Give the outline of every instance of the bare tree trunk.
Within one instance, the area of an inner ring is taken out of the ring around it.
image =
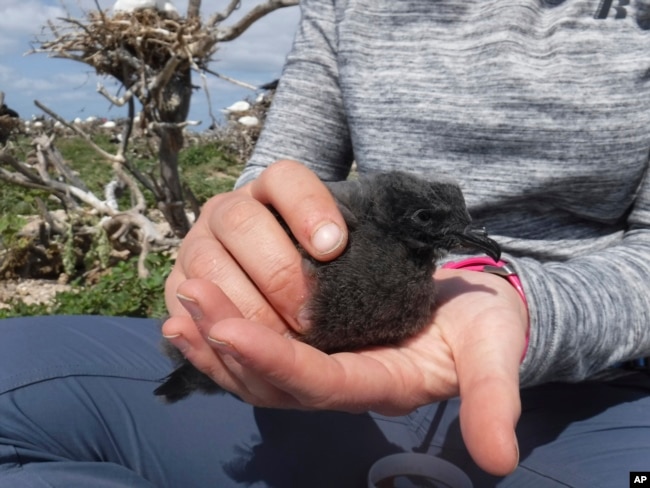
[[[189,65],[181,67],[161,92],[159,104],[159,115],[162,123],[159,127],[158,134],[160,138],[159,155],[160,171],[163,184],[162,189],[165,199],[158,204],[166,219],[170,224],[176,236],[183,237],[187,234],[191,225],[184,210],[184,198],[182,185],[178,169],[178,157],[184,143],[183,129],[177,125],[185,121],[188,117],[192,92],[191,79],[191,69]]]
[[[188,5],[187,16],[188,19],[194,18],[198,18],[200,14],[201,0],[190,0]]]

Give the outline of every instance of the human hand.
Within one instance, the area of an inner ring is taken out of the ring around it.
[[[477,464],[490,473],[504,476],[517,466],[518,452],[514,429],[520,413],[518,370],[526,335],[527,311],[518,294],[506,280],[494,275],[470,271],[441,269],[436,274],[439,293],[439,305],[432,324],[399,346],[370,348],[359,352],[327,355],[286,335],[286,328],[265,327],[245,317],[237,305],[218,287],[204,280],[191,280],[180,284],[179,293],[191,299],[194,319],[179,315],[167,321],[162,330],[194,365],[226,389],[255,405],[282,408],[331,409],[355,412],[371,410],[393,415],[406,413],[421,405],[460,395],[461,400],[460,419],[464,441]]]
[[[183,241],[174,267],[166,282],[165,291],[166,304],[171,316],[189,315],[176,296],[180,284],[189,279],[205,279],[217,284],[246,318],[262,323],[280,332],[286,332],[288,328],[301,332],[307,325],[300,314],[308,293],[302,270],[302,258],[287,234],[265,205],[271,204],[283,218],[304,249],[317,259],[325,261],[333,259],[344,249],[347,241],[346,226],[330,193],[317,176],[304,166],[294,161],[281,161],[268,168],[253,182],[235,191],[215,196],[204,205],[199,218]]]

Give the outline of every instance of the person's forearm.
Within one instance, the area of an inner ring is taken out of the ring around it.
[[[650,253],[650,231],[631,242],[589,256],[578,258],[562,263],[544,264],[528,259],[513,260],[524,284],[528,298],[531,327],[529,348],[521,369],[521,380],[523,386],[549,381],[579,381],[617,362],[650,354],[650,262],[647,258]]]

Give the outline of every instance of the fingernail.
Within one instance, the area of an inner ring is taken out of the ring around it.
[[[208,335],[208,339],[220,353],[225,354],[231,356],[236,359],[242,358],[241,355],[231,343],[209,336]]]
[[[311,240],[312,244],[317,252],[320,254],[327,254],[333,251],[339,247],[343,239],[343,233],[339,226],[332,222],[329,222],[319,227],[313,234]]]
[[[163,338],[168,341],[182,353],[185,354],[190,348],[190,346],[186,339],[180,334],[176,334],[172,335],[163,335]]]
[[[519,448],[518,443],[516,440],[515,442],[516,456],[516,460],[515,467],[513,470],[517,468],[519,464],[520,456],[520,452]]]
[[[191,317],[195,322],[200,320],[204,317],[201,309],[197,302],[192,298],[177,293],[176,295],[178,299],[185,309],[187,310]]]

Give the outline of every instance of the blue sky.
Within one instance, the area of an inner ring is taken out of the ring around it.
[[[88,65],[67,60],[48,58],[46,54],[24,55],[31,48],[30,43],[41,31],[47,20],[63,16],[67,10],[75,17],[81,17],[80,8],[95,9],[94,0],[1,0],[0,5],[0,90],[5,92],[5,103],[26,119],[41,112],[32,102],[37,99],[69,120],[91,116],[115,118],[126,115],[126,107],[111,107],[109,102],[96,92],[97,81],[101,81],[114,94],[118,85],[110,78],[98,78]],[[210,67],[215,71],[253,85],[265,83],[278,77],[292,41],[299,18],[299,8],[289,7],[275,12],[260,20],[239,38],[232,42],[221,44]],[[255,93],[208,75],[208,83],[213,109],[216,115],[219,110],[247,96],[254,97]],[[200,90],[193,95],[190,119],[203,121],[203,129],[210,123],[205,94]],[[225,7],[229,0],[203,0],[202,11],[206,16]],[[239,13],[244,13],[260,2],[255,0],[243,0]],[[186,10],[187,0],[173,0],[180,13]],[[102,9],[110,9],[115,0],[98,0]],[[195,74],[194,83],[200,85],[200,79]]]

